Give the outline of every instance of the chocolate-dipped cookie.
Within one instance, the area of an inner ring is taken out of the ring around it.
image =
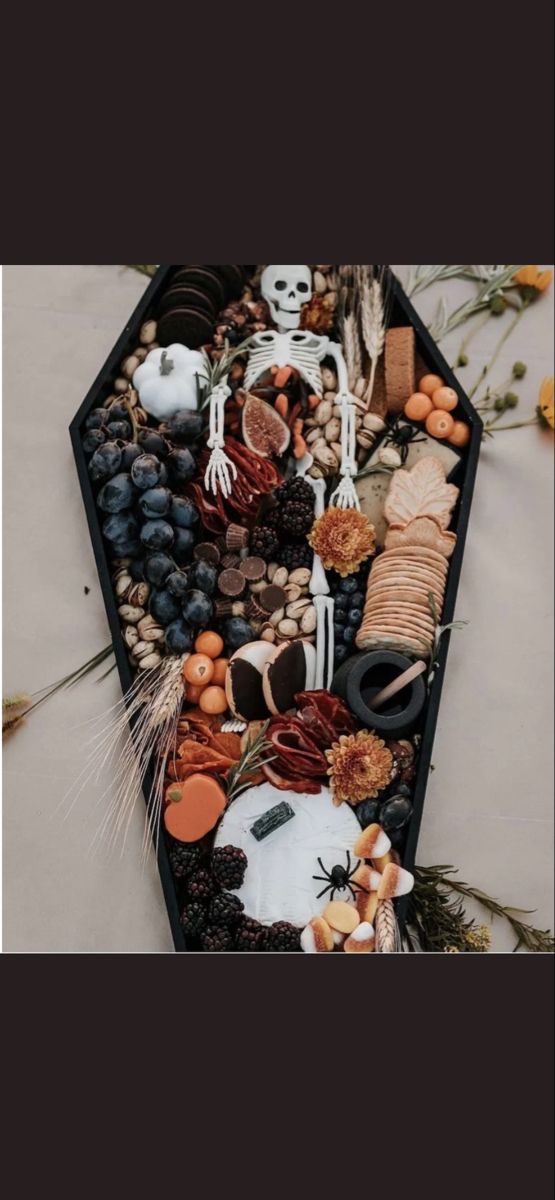
[[[214,327],[212,322],[206,314],[194,309],[186,307],[178,307],[170,310],[159,319],[157,326],[157,339],[160,345],[165,347],[174,343],[180,343],[193,350],[211,341]]]
[[[223,281],[213,267],[196,265],[182,267],[176,274],[172,282],[172,287],[179,283],[198,288],[210,296],[214,303],[218,312],[224,307],[227,299],[227,293]]]
[[[172,286],[161,298],[158,305],[158,317],[176,307],[184,307],[196,309],[203,312],[209,317],[214,319],[216,315],[216,307],[211,297],[201,289],[188,285],[177,284]]]

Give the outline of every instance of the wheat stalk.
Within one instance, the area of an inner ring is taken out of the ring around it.
[[[351,313],[345,318],[343,326],[343,344],[348,374],[349,387],[351,391],[355,389],[356,384],[362,375],[362,352],[359,335],[358,326],[355,314]]]
[[[389,900],[383,900],[378,903],[374,924],[376,939],[375,949],[377,953],[398,953],[401,949],[401,940],[393,902]]]
[[[384,349],[386,328],[385,321],[385,306],[381,279],[371,277],[369,269],[365,266],[360,272],[361,312],[361,324],[363,340],[370,360],[370,376],[368,386],[364,397],[367,410],[369,409],[373,393],[377,366]]]

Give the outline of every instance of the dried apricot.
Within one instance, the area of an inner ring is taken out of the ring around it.
[[[221,655],[224,645],[223,639],[218,633],[211,631],[205,631],[198,636],[195,642],[195,652],[206,655],[211,659],[216,659]]]
[[[427,374],[419,380],[418,390],[423,393],[431,397],[434,391],[444,386],[444,380],[436,374]]]
[[[185,681],[189,684],[197,686],[203,686],[210,683],[214,672],[213,660],[201,652],[190,656],[184,664],[183,673]]]
[[[428,433],[432,436],[440,440],[447,439],[453,431],[455,423],[451,414],[440,409],[434,409],[426,420],[425,426]]]
[[[228,708],[228,704],[225,692],[223,688],[219,686],[207,686],[203,691],[199,701],[199,706],[203,712],[212,715],[217,715],[225,713]]]
[[[423,392],[415,392],[409,398],[404,407],[404,414],[409,420],[420,421],[424,421],[433,409],[433,404],[431,398]]]
[[[470,439],[470,428],[464,421],[455,421],[452,431],[448,439],[449,443],[458,447],[463,447],[467,445]]]
[[[432,402],[435,408],[449,412],[457,408],[458,400],[457,394],[453,388],[444,386],[437,389],[432,394]]]

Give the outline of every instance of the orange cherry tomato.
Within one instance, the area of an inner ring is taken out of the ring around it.
[[[435,408],[450,412],[457,407],[458,399],[456,392],[452,388],[445,386],[437,389],[432,395],[432,402]]]
[[[222,714],[228,710],[228,704],[224,688],[217,686],[207,686],[203,691],[199,701],[199,706],[203,712],[212,715],[217,715]]]
[[[222,652],[224,645],[223,639],[216,633],[212,631],[205,631],[198,636],[195,642],[195,649],[197,653],[205,655],[212,659],[216,659]]]
[[[455,421],[452,432],[448,438],[449,443],[458,447],[463,447],[467,445],[470,439],[470,428],[464,421]]]
[[[453,431],[455,423],[450,413],[444,411],[440,409],[434,409],[427,418],[425,427],[428,433],[432,436],[440,440],[447,439]]]
[[[421,392],[431,397],[436,390],[444,386],[444,380],[436,374],[428,374],[420,379],[418,387],[419,392]]]
[[[211,683],[215,685],[224,686],[226,678],[229,660],[225,658],[218,658],[214,660],[214,672],[212,678]]]
[[[212,678],[214,671],[213,661],[206,654],[198,653],[190,656],[186,661],[182,672],[187,683],[197,686],[203,686],[209,684]]]
[[[197,705],[203,692],[205,687],[188,684],[186,686],[186,700],[192,704]]]
[[[429,396],[422,392],[415,392],[409,398],[404,407],[404,414],[409,420],[420,421],[424,421],[433,409],[433,403]]]

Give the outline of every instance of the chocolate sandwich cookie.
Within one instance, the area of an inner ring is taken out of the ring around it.
[[[157,327],[157,340],[161,346],[165,347],[174,343],[180,343],[191,349],[195,349],[212,341],[214,328],[213,321],[204,313],[189,307],[178,307],[168,311],[159,319]]]
[[[227,291],[228,295],[231,299],[237,299],[242,296],[246,282],[246,274],[242,267],[237,265],[218,265],[213,268],[219,275],[222,279]]]
[[[158,309],[158,317],[172,309],[178,307],[193,308],[203,312],[210,318],[216,318],[216,307],[210,296],[199,288],[178,284],[171,287],[164,293],[159,302]]]
[[[218,313],[225,305],[227,297],[226,289],[221,278],[213,267],[196,265],[181,268],[176,274],[172,282],[172,287],[179,283],[198,288],[211,297]]]

